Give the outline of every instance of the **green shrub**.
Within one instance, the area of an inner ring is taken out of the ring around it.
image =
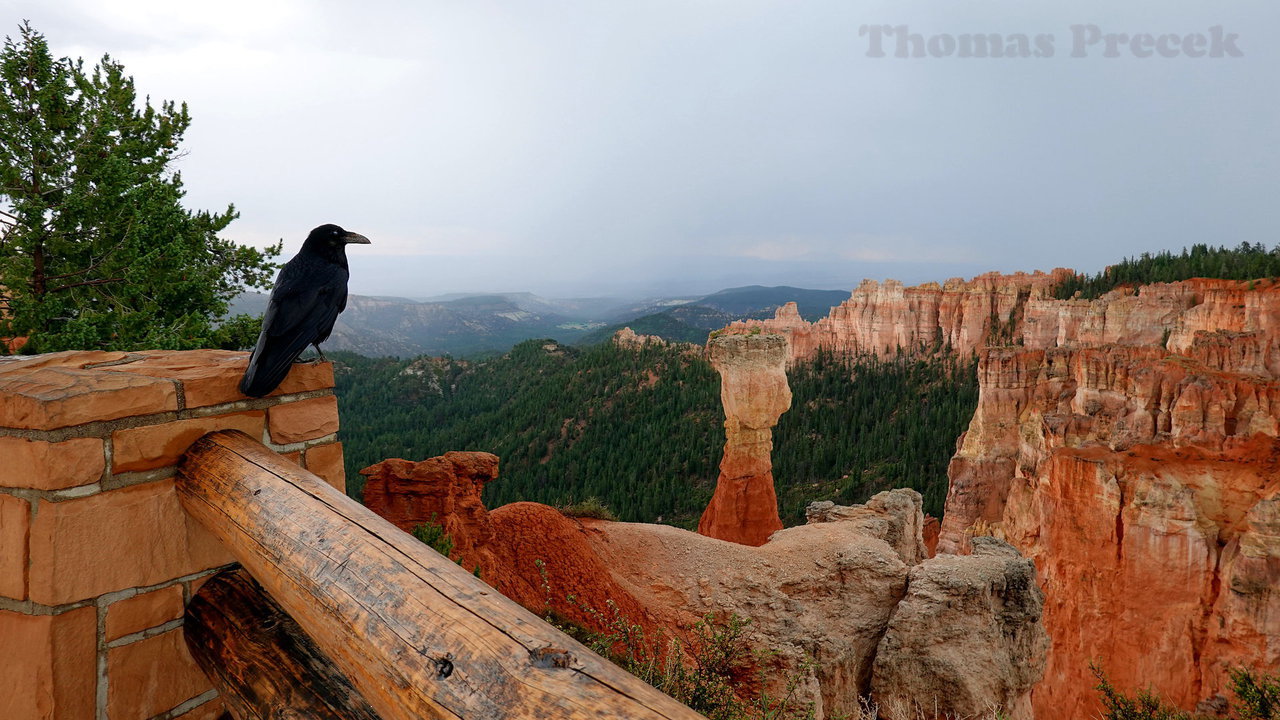
[[[804,666],[786,681],[782,698],[775,698],[763,690],[753,690],[751,680],[757,680],[756,686],[763,685],[763,668],[768,656],[753,653],[744,635],[750,620],[733,614],[722,616],[708,614],[693,627],[692,639],[685,641],[663,635],[655,638],[647,636],[643,627],[627,618],[610,599],[604,612],[583,604],[570,594],[565,599],[592,618],[601,631],[589,629],[564,617],[551,608],[552,592],[543,561],[535,560],[545,596],[544,619],[606,659],[711,720],[803,720],[814,717],[812,706],[800,707],[793,697],[808,666]]]
[[[1089,667],[1100,683],[1094,688],[1099,691],[1104,708],[1103,720],[1197,720],[1197,716],[1165,704],[1163,700],[1149,689],[1140,690],[1133,699],[1117,690],[1111,684],[1102,669],[1092,663]]]
[[[1187,712],[1167,704],[1149,689],[1141,690],[1132,698],[1117,690],[1111,685],[1104,672],[1096,663],[1090,663],[1090,669],[1099,681],[1096,689],[1100,692],[1105,710],[1102,720],[1208,720],[1208,716]],[[1228,706],[1229,717],[1245,720],[1280,720],[1280,674],[1270,675],[1256,675],[1248,669],[1236,668],[1230,671],[1231,689],[1236,701]]]
[[[411,533],[414,537],[447,558],[453,559],[452,554],[455,548],[454,542],[443,526],[436,522],[437,515],[433,513],[429,521],[414,527]],[[478,579],[482,576],[478,565],[474,568],[473,573]],[[461,557],[455,560],[458,565],[463,566]]]
[[[579,502],[558,507],[559,512],[567,517],[584,518],[592,518],[610,521],[618,521],[618,517],[600,498],[593,496]]]
[[[1280,720],[1280,673],[1256,676],[1248,669],[1236,668],[1230,671],[1232,683],[1231,687],[1240,705],[1233,707],[1240,720]]]

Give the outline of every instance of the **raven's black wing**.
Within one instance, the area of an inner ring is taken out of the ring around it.
[[[241,393],[255,397],[262,397],[274,390],[287,375],[293,362],[310,344],[319,342],[327,337],[346,302],[348,269],[309,255],[299,255],[282,267],[263,319],[262,331],[240,384]]]

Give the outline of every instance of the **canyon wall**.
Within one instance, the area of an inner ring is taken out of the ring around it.
[[[1162,346],[1224,370],[1280,376],[1280,288],[1271,280],[1246,281],[1202,279],[1118,289],[1093,300],[1052,298],[1053,287],[1072,272],[1061,268],[1048,273],[983,274],[970,280],[955,279],[905,288],[900,282],[864,280],[845,302],[814,323],[802,319],[794,303],[782,305],[771,319],[736,321],[722,332],[739,335],[755,331],[779,334],[787,338],[790,361],[803,360],[822,350],[843,354],[867,353],[882,356],[948,346],[963,354],[979,351],[989,345],[1014,345],[1039,349],[1086,345]]]
[[[788,355],[787,342],[780,334],[724,334],[708,341],[707,356],[721,377],[721,396],[725,417],[726,441],[720,467],[720,473],[712,499],[700,519],[698,532],[709,537],[755,546],[764,544],[772,533],[783,528],[778,512],[771,465],[772,431],[782,413],[791,407],[791,395],[785,371]]]
[[[1248,363],[1246,373],[1224,370],[1221,354],[1180,355],[1156,346],[1104,346],[1048,349],[990,348],[982,353],[979,366],[980,401],[949,470],[951,484],[938,547],[940,552],[965,552],[975,534],[1002,536],[1035,562],[1046,597],[1045,622],[1053,642],[1046,678],[1032,693],[1038,717],[1085,717],[1097,708],[1089,662],[1097,660],[1117,687],[1130,690],[1149,686],[1185,709],[1227,694],[1228,669],[1239,666],[1263,670],[1280,667],[1280,397],[1280,382],[1254,374],[1264,366]],[[1118,333],[1124,323],[1099,324]]]
[[[847,300],[818,322],[803,321],[793,305],[784,306],[769,320],[733,323],[726,333],[773,332],[788,338],[791,363],[824,350],[841,354],[931,351],[943,347],[979,354],[980,402],[949,469],[950,489],[936,549],[941,553],[968,553],[974,536],[1004,537],[1038,565],[1052,647],[1046,679],[1033,693],[1040,717],[1087,716],[1097,708],[1088,662],[1098,660],[1119,688],[1132,690],[1149,686],[1185,708],[1221,701],[1230,666],[1270,669],[1280,666],[1280,533],[1277,523],[1277,439],[1280,434],[1280,287],[1272,280],[1245,281],[1201,279],[1117,289],[1096,299],[1053,299],[1052,288],[1069,270],[1046,274],[988,275],[914,287],[864,281]]]
[[[967,354],[985,345],[991,336],[1006,336],[1020,325],[1021,315],[1030,300],[1048,298],[1053,287],[1073,272],[1058,268],[1051,273],[1011,274],[988,273],[969,280],[954,278],[941,285],[932,282],[908,288],[896,280],[877,281],[864,280],[841,305],[832,308],[828,316],[811,323],[801,318],[794,302],[778,308],[773,319],[736,321],[725,328],[725,333],[746,333],[755,330],[786,336],[792,361],[808,358],[822,349],[842,354],[866,353],[884,356],[893,354],[900,348],[908,351],[946,346]]]

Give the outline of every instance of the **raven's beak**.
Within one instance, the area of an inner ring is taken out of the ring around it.
[[[357,233],[347,231],[343,237],[345,244],[370,244],[370,240],[366,237]]]

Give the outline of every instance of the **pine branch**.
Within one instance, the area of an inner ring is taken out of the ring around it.
[[[46,277],[47,281],[66,279],[72,277],[81,276],[96,269],[113,254],[124,245],[132,225],[132,220],[129,229],[127,229],[124,237],[97,260],[90,265],[82,269],[59,275]]]
[[[124,278],[110,278],[98,279],[68,284],[64,285],[48,290],[47,293],[50,294],[79,287],[104,285],[112,283],[123,282]]]

